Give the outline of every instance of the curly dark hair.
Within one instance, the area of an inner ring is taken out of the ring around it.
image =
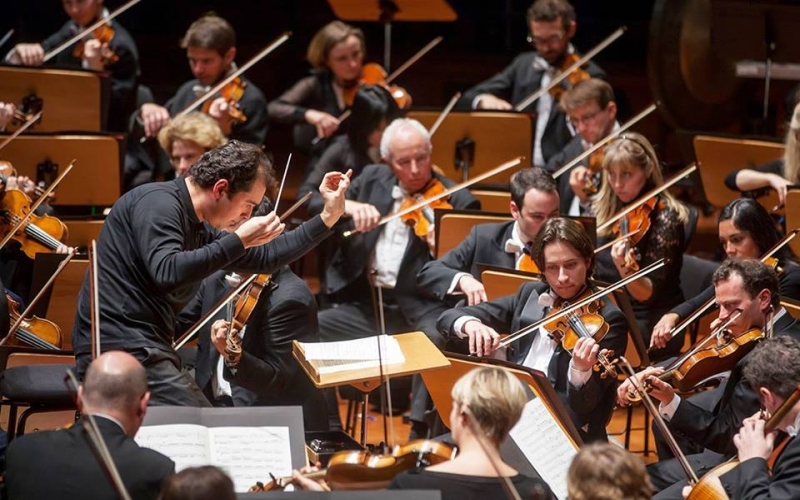
[[[788,398],[800,383],[800,342],[787,335],[783,335],[761,341],[748,356],[742,373],[754,391],[758,392],[760,387],[764,387],[783,398]]]
[[[533,242],[531,250],[531,256],[542,273],[545,268],[544,249],[549,244],[563,241],[569,244],[585,259],[589,259],[589,265],[587,271],[587,279],[591,276],[595,262],[594,245],[582,224],[572,219],[561,217],[555,217],[547,220],[538,233]]]
[[[770,291],[771,295],[771,303],[774,307],[778,307],[780,302],[780,296],[779,281],[775,271],[765,264],[755,259],[728,259],[712,274],[712,283],[716,286],[720,281],[730,279],[733,275],[737,275],[741,277],[745,290],[750,298],[754,299],[762,290],[766,289]]]
[[[218,180],[224,179],[228,181],[230,186],[228,194],[232,196],[239,192],[250,190],[257,179],[261,179],[269,189],[274,183],[274,171],[272,163],[269,158],[258,146],[233,140],[227,144],[207,152],[188,170],[187,176],[192,178],[195,184],[204,189],[208,189],[214,186]]]

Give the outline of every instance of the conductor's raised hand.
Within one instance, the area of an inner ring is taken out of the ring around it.
[[[234,231],[240,238],[245,248],[249,248],[266,244],[281,234],[284,230],[285,226],[274,211],[266,215],[254,217],[247,220]]]
[[[483,324],[478,321],[473,320],[466,323],[463,327],[464,333],[468,334],[469,342],[469,348],[470,354],[475,354],[478,356],[488,356],[500,346],[500,336],[494,329]]]
[[[320,215],[324,223],[330,228],[339,220],[346,210],[345,192],[349,186],[353,171],[350,169],[346,173],[336,172],[328,172],[325,176],[319,188],[319,190],[324,202],[324,208]]]

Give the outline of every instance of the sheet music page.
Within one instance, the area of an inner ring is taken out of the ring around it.
[[[258,481],[267,482],[271,473],[276,477],[290,476],[292,470],[289,431],[289,427],[213,427],[208,429],[211,463],[225,470],[233,480],[236,492],[245,492]]]
[[[510,432],[511,437],[541,477],[550,487],[555,495],[560,499],[567,499],[567,472],[573,458],[577,453],[577,449],[539,398],[535,398],[527,403],[524,409],[520,420]]]
[[[173,424],[169,425],[141,426],[134,439],[140,446],[153,449],[172,459],[175,463],[177,472],[189,467],[206,465],[211,464],[208,434],[208,430],[205,426],[190,424]]]
[[[375,336],[347,341],[310,343],[301,343],[306,359],[317,367],[320,373],[329,373],[335,371],[369,368],[367,367],[378,366],[378,340]],[[399,363],[405,362],[405,358],[397,340],[389,336],[380,336],[381,347],[380,358],[384,366]]]

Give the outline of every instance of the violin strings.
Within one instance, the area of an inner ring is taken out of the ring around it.
[[[44,245],[49,247],[54,250],[59,247],[62,243],[53,237],[48,233],[34,224],[30,223],[26,225],[24,230],[26,234],[38,239],[38,241]],[[17,216],[6,217],[5,218],[12,224],[18,224],[21,218]]]

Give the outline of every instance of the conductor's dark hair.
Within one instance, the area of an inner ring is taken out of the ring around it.
[[[266,154],[258,146],[234,140],[226,144],[205,153],[201,157],[187,172],[187,177],[191,177],[194,183],[204,189],[209,189],[222,179],[227,180],[230,186],[228,194],[231,196],[239,192],[250,190],[258,178],[268,187],[274,183],[274,172],[272,163]]]

